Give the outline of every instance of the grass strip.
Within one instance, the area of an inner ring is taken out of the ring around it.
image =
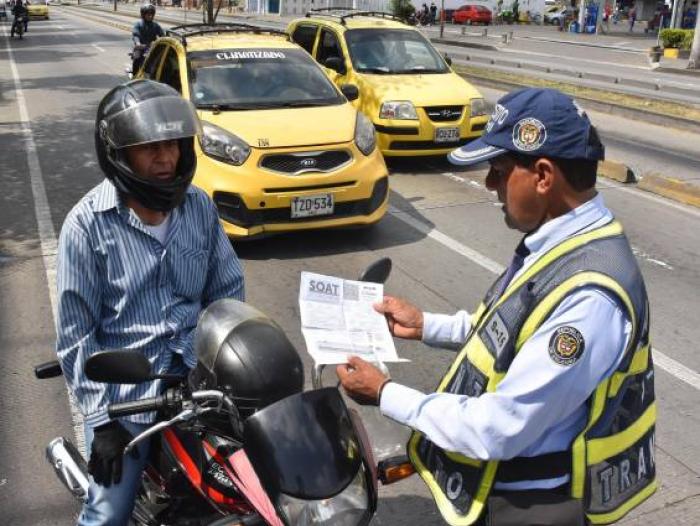
[[[535,87],[544,87],[557,89],[574,97],[623,106],[665,116],[674,116],[700,123],[700,108],[691,105],[653,99],[648,99],[634,95],[630,95],[594,88],[578,86],[574,84],[492,70],[487,68],[459,65],[453,65],[453,69],[463,76],[475,79],[483,79],[506,82],[511,84]]]

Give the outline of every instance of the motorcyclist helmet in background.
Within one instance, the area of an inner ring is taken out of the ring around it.
[[[243,418],[287,396],[302,392],[304,383],[304,371],[300,356],[281,328],[263,313],[248,304],[232,299],[222,299],[213,303],[201,313],[193,343],[198,365],[190,373],[189,381],[191,390],[213,389],[222,391],[232,398]]]
[[[140,10],[140,14],[141,18],[145,19],[146,15],[150,14],[153,18],[154,17],[156,13],[156,7],[152,4],[149,3],[142,6],[141,6]]]
[[[192,103],[182,98],[176,90],[164,84],[149,80],[138,79],[115,87],[102,100],[98,108],[95,129],[95,146],[100,167],[121,194],[131,197],[148,209],[166,212],[177,207],[182,201],[196,169],[196,157],[193,139],[201,133],[201,127]],[[166,180],[153,180],[142,177],[133,171],[127,160],[125,148],[170,140],[178,140],[180,155],[173,178]]]

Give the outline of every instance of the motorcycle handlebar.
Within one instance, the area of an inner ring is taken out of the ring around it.
[[[159,410],[165,405],[165,396],[158,396],[156,397],[134,401],[112,404],[108,405],[108,414],[111,419],[147,412]]]

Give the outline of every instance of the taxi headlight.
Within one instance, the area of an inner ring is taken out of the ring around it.
[[[364,114],[358,111],[357,114],[354,140],[358,148],[364,155],[368,156],[373,152],[376,146],[376,137],[374,125]]]
[[[249,145],[243,140],[220,127],[204,121],[202,123],[202,134],[200,138],[200,145],[205,154],[209,156],[230,164],[237,166],[241,165],[246,161],[250,154],[251,150]]]
[[[483,98],[474,98],[470,100],[470,117],[474,117],[486,115],[488,114],[486,102]]]
[[[379,117],[383,119],[408,120],[417,120],[418,118],[414,105],[409,101],[392,101],[388,102],[385,102],[381,105]]]
[[[279,507],[287,520],[287,524],[297,524],[309,526],[354,526],[362,523],[362,519],[369,515],[369,498],[364,469],[359,469],[354,479],[342,492],[335,496],[324,500],[304,500],[281,494],[278,499]]]

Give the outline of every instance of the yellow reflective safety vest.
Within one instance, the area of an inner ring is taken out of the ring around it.
[[[510,284],[500,297],[495,297],[504,274],[493,285],[472,319],[472,328],[464,346],[438,387],[437,392],[447,392],[477,397],[486,392],[493,392],[504,377],[517,352],[566,296],[581,287],[594,285],[616,296],[627,311],[632,323],[632,333],[622,361],[614,373],[599,384],[588,400],[587,425],[574,440],[569,450],[530,458],[521,457],[506,461],[482,461],[442,449],[416,431],[408,443],[409,456],[417,471],[427,484],[445,520],[452,526],[471,525],[481,516],[494,482],[547,479],[569,474],[568,490],[572,498],[582,499],[588,519],[592,524],[607,524],[617,520],[652,494],[656,488],[654,445],[656,410],[649,330],[648,302],[642,275],[620,224],[614,220],[605,226],[568,238],[547,252]]]

